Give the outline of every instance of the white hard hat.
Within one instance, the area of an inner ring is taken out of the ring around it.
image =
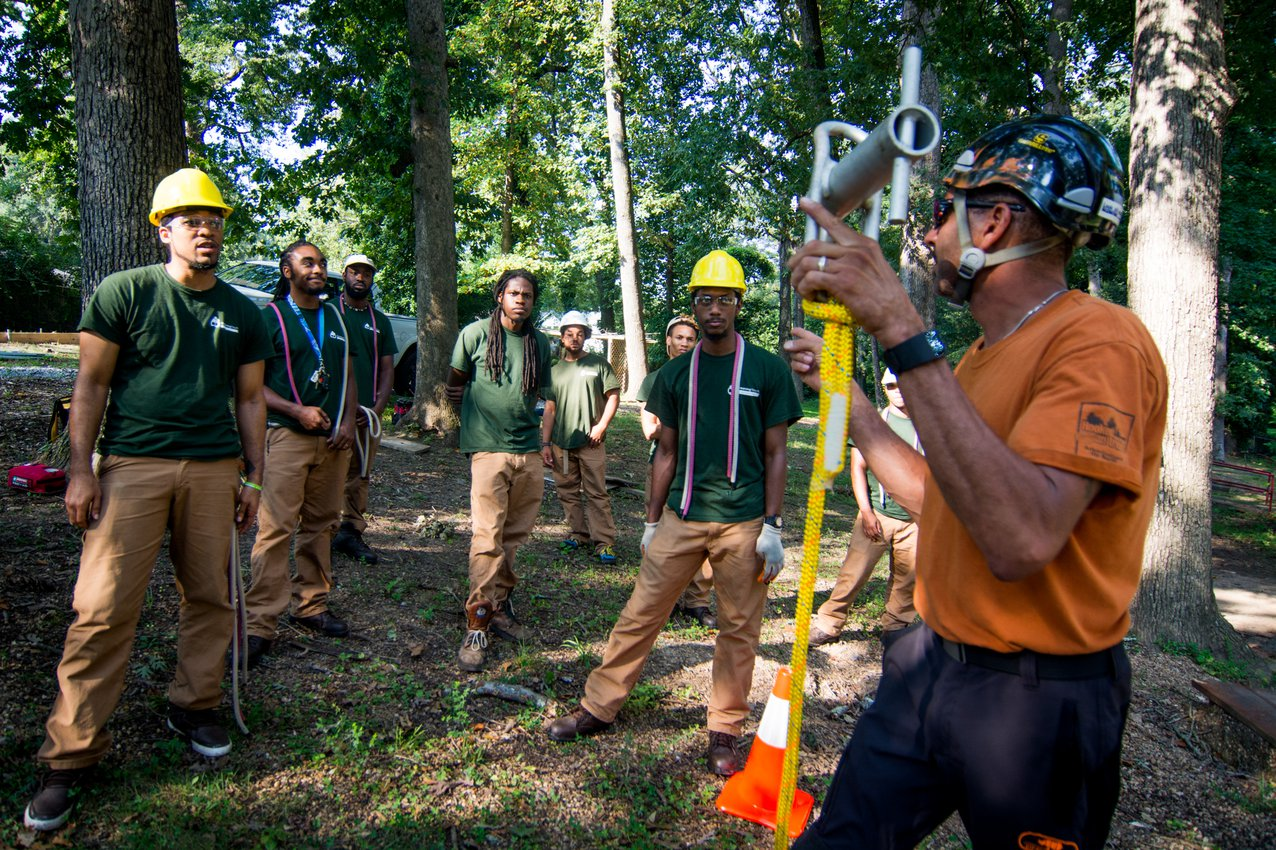
[[[353,265],[366,265],[373,269],[374,273],[377,269],[376,264],[367,256],[363,254],[352,254],[345,259],[343,266],[343,272]]]
[[[559,323],[559,334],[568,327],[575,326],[582,327],[585,332],[586,340],[592,336],[592,329],[586,316],[581,311],[571,310],[564,314]]]
[[[882,373],[881,382],[883,386],[890,384],[899,384],[896,376],[890,368],[884,368]]]

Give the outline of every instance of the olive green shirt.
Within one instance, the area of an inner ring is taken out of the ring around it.
[[[867,469],[867,478],[874,511],[900,521],[913,521],[912,516],[892,498],[890,494],[884,490],[872,470]],[[912,419],[901,415],[888,406],[881,411],[882,418],[899,437],[920,452],[921,446]],[[848,445],[853,447],[854,442],[848,439]]]
[[[765,431],[773,426],[794,424],[803,414],[787,365],[777,356],[746,342],[740,386],[739,421],[739,454],[736,483],[728,481],[727,453],[731,397],[729,393],[735,354],[720,356],[701,354],[698,380],[699,384],[693,495],[685,520],[734,523],[759,518],[765,511]],[[692,352],[680,356],[661,367],[654,382],[647,409],[661,420],[663,427],[675,429],[678,441],[677,463],[667,503],[668,509],[679,510],[685,485],[689,404],[688,390]]]
[[[310,342],[287,299],[280,299],[267,305],[263,311],[274,347],[274,356],[266,363],[266,386],[281,397],[302,405],[321,408],[336,426],[341,405],[346,358],[355,356],[354,348],[348,346],[339,313],[333,305],[325,302],[317,309],[299,308],[316,342],[320,344],[327,380],[322,386],[311,379],[320,366]],[[324,435],[330,433],[327,429],[307,430],[294,418],[278,411],[270,410],[267,415],[267,427],[285,427],[305,434]],[[291,361],[291,382],[288,368]]]
[[[538,395],[552,397],[552,376],[549,339],[542,332],[527,325],[519,334],[504,329],[504,367],[496,382],[489,375],[485,364],[490,317],[475,321],[461,330],[454,348],[451,367],[469,376],[461,407],[460,452],[467,454],[478,452],[534,453],[540,450],[540,421],[535,408]],[[524,361],[524,349],[528,334],[532,334],[539,364],[539,388],[525,395],[521,389]]]
[[[356,309],[339,299],[338,306],[342,313],[351,342],[351,348],[354,353],[354,372],[357,383],[358,403],[362,406],[372,408],[376,400],[376,385],[381,373],[380,358],[398,353],[397,343],[388,317],[371,305],[363,310]]]
[[[105,278],[93,294],[78,326],[120,347],[112,377],[102,436],[98,449],[102,454],[179,459],[221,459],[240,456],[241,446],[231,406],[239,366],[264,360],[272,354],[267,329],[255,304],[220,279],[210,290],[200,291],[181,285],[158,264],[115,273]]]
[[[551,438],[553,444],[564,450],[573,450],[589,444],[589,433],[601,417],[609,394],[620,390],[620,383],[609,363],[598,354],[585,351],[577,361],[561,359],[552,365],[552,394],[555,405],[555,415]]]

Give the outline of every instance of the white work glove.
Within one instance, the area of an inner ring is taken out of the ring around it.
[[[763,567],[759,580],[768,584],[774,580],[784,565],[784,551],[780,529],[763,522],[756,544],[756,551],[759,557],[763,559]]]
[[[655,531],[660,522],[644,522],[644,530],[640,546],[642,554],[645,555],[650,544],[654,536]]]

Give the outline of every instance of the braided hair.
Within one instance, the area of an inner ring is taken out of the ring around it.
[[[498,303],[490,318],[485,363],[485,367],[490,379],[499,386],[503,375],[505,358],[505,333],[501,321],[502,310],[499,301],[510,281],[519,278],[526,280],[532,288],[533,302],[539,297],[539,282],[531,272],[523,269],[512,269],[504,272],[494,286],[493,294]],[[540,386],[540,375],[537,339],[531,326],[524,328],[523,373],[521,379],[521,393],[526,396],[535,394]]]
[[[297,250],[303,247],[311,247],[319,250],[314,244],[304,240],[298,240],[286,247],[280,255],[279,262],[280,276],[275,288],[272,300],[277,301],[286,299],[290,292],[291,287],[290,282],[283,272],[284,268],[290,264]]]

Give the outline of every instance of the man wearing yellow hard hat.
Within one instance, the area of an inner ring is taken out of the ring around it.
[[[232,744],[216,713],[234,619],[226,580],[232,528],[244,531],[255,521],[262,477],[265,406],[262,392],[264,361],[273,352],[261,313],[251,301],[214,275],[222,248],[224,220],[232,211],[206,173],[185,167],[158,183],[149,217],[169,255],[167,262],[111,274],[97,287],[80,321],[80,364],[71,404],[67,508],[69,522],[86,531],[74,596],[75,622],[69,627],[57,676],[59,689],[37,758],[48,768],[24,814],[27,827],[44,831],[58,829],[71,813],[74,789],[86,782],[111,745],[106,723],[120,699],[130,651],[154,562],[169,530],[169,551],[181,600],[175,677],[168,690],[168,725],[200,755],[215,758],[229,753]],[[102,458],[95,472],[92,461],[95,445]],[[246,478],[238,472],[242,455]]]
[[[784,564],[780,517],[787,473],[786,452],[787,428],[801,416],[801,407],[786,365],[778,356],[745,342],[735,328],[745,289],[743,268],[725,251],[713,251],[695,264],[689,288],[702,339],[691,351],[662,366],[647,406],[662,422],[642,544],[643,558],[635,589],[612,631],[603,660],[589,676],[579,708],[549,724],[549,737],[562,742],[604,731],[614,723],[678,597],[707,558],[720,599],[707,723],[708,731],[707,767],[712,773],[729,776],[741,768],[735,744],[749,710],[748,699],[768,586]]]

